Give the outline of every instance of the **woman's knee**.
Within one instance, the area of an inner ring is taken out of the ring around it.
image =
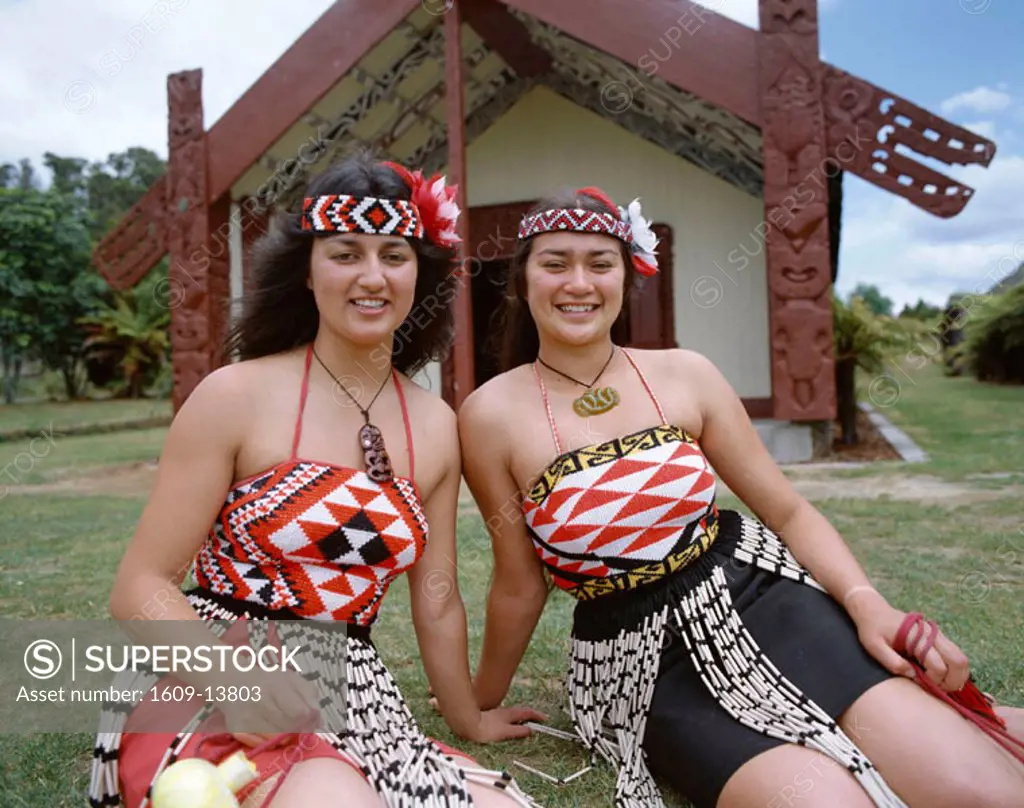
[[[383,804],[378,795],[358,770],[344,761],[333,758],[315,758],[296,763],[287,773],[283,782],[269,804],[264,804],[269,791],[275,786],[270,782],[247,798],[242,808],[306,808],[311,805],[343,804],[348,808],[380,808]]]

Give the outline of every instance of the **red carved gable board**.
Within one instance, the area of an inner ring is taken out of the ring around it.
[[[823,65],[823,101],[827,135],[828,153],[835,165],[911,202],[934,215],[946,218],[954,216],[964,209],[974,190],[934,170],[906,154],[896,153],[897,145],[950,165],[989,165],[997,150],[994,143],[932,114],[908,101],[830,65]]]
[[[153,183],[143,197],[128,211],[117,225],[104,236],[94,250],[93,263],[113,289],[127,289],[133,287],[160,261],[167,252],[166,209],[167,178],[165,174]]]
[[[677,45],[671,59],[657,65],[657,76],[669,84],[695,94],[758,126],[764,126],[758,66],[761,39],[767,34],[728,19],[697,3],[657,0],[561,0],[500,0],[500,6],[530,14],[595,48],[622,59],[632,70],[662,37]],[[391,0],[371,5],[361,0],[339,0],[225,113],[208,134],[209,173],[208,201],[214,201],[383,37],[420,4],[417,0]],[[825,63],[824,110],[829,153],[854,155],[840,167],[937,215],[950,216],[962,209],[973,192],[909,156],[895,153],[895,143],[902,143],[921,156],[950,163],[988,165],[995,153],[995,144],[917,107],[900,97]],[[166,254],[166,212],[159,203],[164,192],[156,186],[99,245],[93,261],[111,284],[121,288],[134,284]],[[461,0],[468,24],[480,26],[477,33],[524,76],[545,69],[545,56],[511,26],[520,24],[492,0]],[[793,13],[785,21],[806,26],[800,2],[784,3],[779,8]]]

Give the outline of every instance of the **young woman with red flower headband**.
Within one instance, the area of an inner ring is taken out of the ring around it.
[[[484,708],[501,704],[553,585],[575,597],[567,705],[580,743],[617,770],[614,805],[650,808],[664,805],[652,772],[685,794],[697,808],[748,808],[789,805],[894,808],[901,806],[1024,806],[1024,748],[970,680],[968,658],[931,622],[893,608],[871,584],[833,526],[793,489],[768,453],[731,386],[706,358],[687,350],[634,350],[617,346],[612,336],[638,275],[657,272],[656,240],[638,202],[621,209],[599,189],[587,188],[542,202],[523,219],[508,281],[500,374],[471,394],[459,412],[464,474],[491,533],[495,560],[481,658],[474,682]],[[757,516],[717,507],[715,473]],[[504,516],[510,500],[520,501],[520,519]]]
[[[409,377],[448,350],[451,334],[447,311],[436,312],[438,299],[452,299],[458,205],[445,181],[362,156],[332,167],[309,183],[300,211],[279,214],[255,250],[251,291],[227,347],[239,359],[204,378],[178,413],[167,436],[154,489],[118,572],[110,600],[113,617],[144,627],[149,643],[170,635],[161,621],[200,626],[200,642],[262,648],[310,632],[304,675],[179,672],[167,679],[145,671],[115,681],[119,688],[157,694],[130,712],[106,710],[96,746],[90,797],[92,805],[144,808],[178,786],[171,765],[196,756],[215,761],[247,749],[259,772],[238,796],[244,807],[459,805],[533,805],[506,773],[489,771],[422,734],[370,638],[381,602],[396,577],[408,574],[413,622],[424,666],[449,727],[462,738],[487,743],[530,734],[522,722],[545,717],[527,708],[478,709],[470,678],[465,610],[457,586],[455,528],[461,472],[455,415],[439,396],[415,385]],[[170,709],[161,696],[177,684],[202,694],[232,688],[263,693],[260,699],[204,703],[203,695]],[[418,327],[400,342],[394,335],[412,313],[433,295],[433,317],[416,316]],[[195,585],[181,592],[182,573],[194,559]]]

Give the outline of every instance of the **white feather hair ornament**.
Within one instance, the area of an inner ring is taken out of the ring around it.
[[[631,228],[633,260],[637,271],[644,275],[654,275],[658,270],[656,251],[659,240],[651,227],[651,223],[643,216],[639,198],[632,201],[627,208],[618,207],[623,221],[628,222]]]

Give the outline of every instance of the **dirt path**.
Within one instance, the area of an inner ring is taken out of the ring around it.
[[[983,488],[967,482],[951,482],[929,475],[917,475],[881,472],[877,475],[851,478],[838,477],[827,471],[818,471],[810,469],[790,474],[790,478],[798,492],[811,501],[830,499],[888,499],[954,507],[1020,496],[1024,493],[1024,487],[1017,485],[1009,485],[999,488]]]
[[[152,489],[155,479],[157,466],[156,462],[137,462],[133,463],[84,469],[52,482],[33,485],[11,486],[8,490],[9,495],[33,495],[55,493],[88,496],[106,496],[147,497]]]

